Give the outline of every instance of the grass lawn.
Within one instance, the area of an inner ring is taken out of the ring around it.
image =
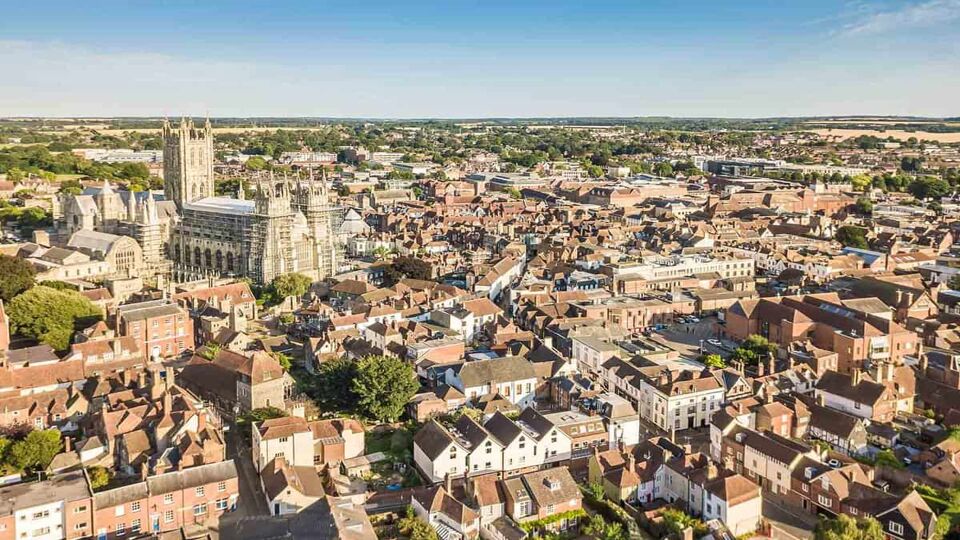
[[[384,452],[389,453],[391,446],[391,438],[395,430],[389,429],[381,429],[383,430],[376,431],[370,430],[365,433],[365,453],[370,454],[378,452]]]

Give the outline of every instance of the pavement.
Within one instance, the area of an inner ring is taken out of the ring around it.
[[[698,358],[701,354],[701,343],[703,348],[703,352],[709,354],[718,354],[727,358],[738,345],[733,341],[721,338],[719,330],[721,326],[716,317],[706,317],[695,323],[678,323],[672,324],[663,330],[652,334],[652,338],[678,351],[684,356],[690,358]],[[707,343],[707,339],[719,339],[724,346],[718,347]]]

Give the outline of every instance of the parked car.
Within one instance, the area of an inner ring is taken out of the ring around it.
[[[718,347],[722,347],[723,343],[718,339],[712,338],[706,340],[707,343],[713,346]]]
[[[826,463],[832,468],[838,468],[841,466],[841,462],[839,460],[835,459],[831,459]]]

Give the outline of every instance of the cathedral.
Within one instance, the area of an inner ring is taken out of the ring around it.
[[[138,193],[116,190],[107,182],[63,201],[61,229],[68,236],[80,230],[92,230],[133,237],[143,249],[145,279],[160,276],[186,281],[212,276],[246,277],[260,284],[266,284],[279,275],[296,271],[319,280],[336,273],[342,253],[340,226],[343,220],[343,209],[330,203],[326,177],[291,178],[262,175],[253,180],[255,189],[252,200],[245,199],[242,185],[235,198],[215,195],[214,185],[214,157],[213,134],[209,120],[201,127],[190,120],[184,119],[177,125],[163,124],[164,193]]]

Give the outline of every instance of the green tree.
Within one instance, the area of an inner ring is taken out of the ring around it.
[[[658,176],[666,177],[671,176],[674,174],[673,168],[671,164],[667,162],[662,162],[657,164],[654,168],[654,173]]]
[[[112,477],[110,470],[102,466],[94,466],[87,469],[87,471],[90,481],[91,486],[95,491],[108,485]]]
[[[219,354],[223,348],[221,344],[213,341],[209,341],[203,345],[197,352],[198,355],[208,360],[214,360]]]
[[[270,354],[281,366],[285,372],[289,372],[292,366],[292,360],[290,356],[281,352],[278,351],[270,353]]]
[[[866,215],[871,215],[873,211],[874,205],[872,201],[868,198],[864,197],[859,197],[855,204],[855,208],[858,213]]]
[[[841,513],[837,518],[820,520],[817,525],[814,536],[815,540],[884,540],[885,536],[882,526],[875,518],[865,518],[857,519]]]
[[[248,170],[253,171],[258,171],[266,169],[268,167],[268,163],[263,157],[259,156],[252,156],[244,163],[244,167]]]
[[[668,508],[662,512],[664,524],[671,533],[678,535],[685,529],[690,526],[694,531],[694,537],[698,538],[705,533],[707,529],[704,523],[700,520],[693,517],[678,509]]]
[[[356,363],[345,357],[321,363],[317,379],[317,396],[323,405],[333,410],[347,410],[355,403],[356,397],[353,391],[353,381],[356,376]]]
[[[733,353],[732,358],[742,362],[746,365],[756,365],[761,361],[765,361],[771,354],[775,354],[777,350],[777,346],[765,338],[759,335],[754,334],[748,336]]]
[[[389,267],[384,270],[384,278],[386,286],[390,286],[405,278],[424,280],[428,280],[432,279],[432,267],[429,263],[417,258],[408,256],[402,256],[394,259]]]
[[[852,177],[851,182],[852,189],[856,191],[865,191],[871,187],[873,180],[869,175],[865,174],[860,174]]]
[[[439,537],[434,528],[424,521],[416,517],[412,507],[408,506],[405,513],[405,517],[400,520],[398,524],[399,531],[409,540],[439,540]]]
[[[839,228],[834,238],[844,246],[861,249],[867,249],[869,246],[866,237],[866,230],[860,227],[850,225],[846,225]]]
[[[912,181],[907,188],[908,192],[918,199],[938,199],[950,193],[951,189],[948,183],[938,178],[930,177],[925,177]]]
[[[65,350],[69,345],[74,331],[86,326],[101,318],[101,310],[80,293],[67,290],[59,290],[42,286],[36,286],[17,296],[10,302],[8,311],[14,331],[29,338],[35,339],[58,350]]]
[[[599,538],[603,535],[607,525],[603,517],[599,514],[594,514],[583,528],[582,532],[587,535]]]
[[[702,361],[705,366],[713,368],[722,368],[726,367],[726,364],[722,357],[718,354],[708,354],[702,357]]]
[[[372,355],[364,358],[357,362],[356,367],[357,374],[352,383],[352,388],[357,397],[357,405],[359,412],[370,418],[391,422],[399,418],[406,404],[419,388],[419,383],[410,364],[399,359],[391,357]]]
[[[308,276],[298,273],[288,273],[277,276],[271,283],[271,287],[276,294],[282,298],[293,297],[300,298],[308,291],[312,281]]]
[[[34,285],[35,272],[31,264],[25,260],[15,257],[4,255],[0,255],[0,297],[4,302],[8,302],[16,296],[30,288]]]
[[[511,187],[506,190],[506,193],[510,195],[513,199],[520,199],[522,198],[522,194],[518,189]]]
[[[20,182],[26,177],[26,172],[23,170],[15,167],[7,170],[7,180],[15,183]]]
[[[34,470],[46,468],[61,449],[60,431],[56,429],[31,431],[23,440],[15,442],[9,450],[9,460],[12,465],[22,470]]]
[[[64,194],[73,195],[77,195],[81,194],[83,190],[83,186],[79,181],[71,179],[72,180],[66,180],[60,183],[60,187],[59,192]]]
[[[922,168],[923,159],[919,157],[906,156],[901,159],[900,169],[906,172],[919,172]]]

